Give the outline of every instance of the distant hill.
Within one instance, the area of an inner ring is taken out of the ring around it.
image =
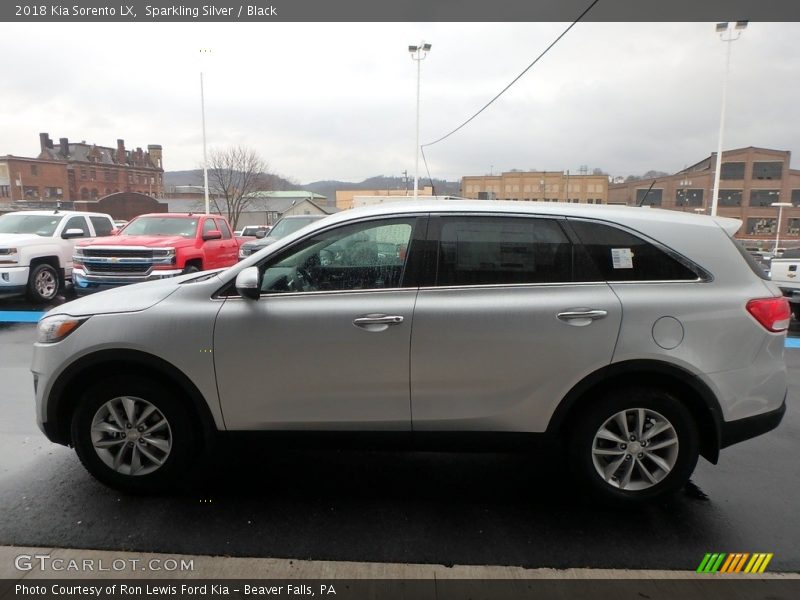
[[[277,191],[306,190],[326,196],[329,206],[335,206],[336,190],[403,190],[408,189],[410,193],[413,189],[413,179],[405,179],[401,177],[373,176],[358,183],[334,180],[318,181],[305,184],[298,184],[289,180],[276,175],[269,175],[273,179],[270,183],[270,190]],[[167,192],[171,186],[197,185],[203,185],[203,176],[201,168],[192,170],[170,171],[164,173],[164,182]],[[459,195],[460,182],[449,182],[434,178],[433,183],[435,195]],[[428,179],[420,179],[419,184],[420,189],[429,184]]]
[[[164,185],[167,191],[174,186],[199,185],[203,185],[203,173],[202,169],[193,169],[195,170],[171,171],[164,172]],[[303,189],[297,184],[274,174],[266,174],[271,179],[269,187],[273,191],[286,191]]]

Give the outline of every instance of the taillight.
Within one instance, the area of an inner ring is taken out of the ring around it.
[[[790,323],[791,313],[789,303],[787,299],[783,297],[772,297],[768,298],[754,299],[747,302],[746,309],[763,327],[772,332],[781,332],[787,330]]]

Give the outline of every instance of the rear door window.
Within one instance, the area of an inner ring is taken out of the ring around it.
[[[113,223],[108,219],[103,217],[95,216],[90,216],[89,218],[94,228],[96,236],[110,236],[113,228]]]
[[[508,285],[515,284],[572,282],[573,278],[572,271],[572,245],[561,226],[555,220],[538,218],[479,215],[475,216],[443,216],[439,218],[439,247],[436,272],[436,286]]]

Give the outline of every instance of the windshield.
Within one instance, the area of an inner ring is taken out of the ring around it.
[[[38,215],[8,214],[0,217],[0,233],[27,234],[34,234],[45,237],[49,237],[53,235],[61,219],[61,215]]]
[[[142,217],[130,222],[118,235],[144,235],[167,236],[180,236],[188,238],[195,237],[199,218],[165,217]]]
[[[266,236],[273,239],[278,239],[286,236],[319,219],[319,217],[313,216],[305,217],[280,220]]]

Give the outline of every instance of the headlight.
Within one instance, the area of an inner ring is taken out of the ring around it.
[[[6,255],[17,254],[17,248],[0,248],[0,255]]]
[[[239,252],[239,258],[243,258],[247,257],[250,254],[244,247],[240,247]]]
[[[73,258],[78,257],[83,257],[84,255],[84,249],[85,248],[76,246],[74,249]]]
[[[50,317],[46,317],[39,321],[37,328],[37,341],[40,343],[54,343],[64,339],[88,319],[88,317],[78,318],[67,315],[55,315]]]
[[[175,256],[176,252],[175,248],[161,248],[153,250],[153,256],[161,258],[162,257],[171,257]]]

